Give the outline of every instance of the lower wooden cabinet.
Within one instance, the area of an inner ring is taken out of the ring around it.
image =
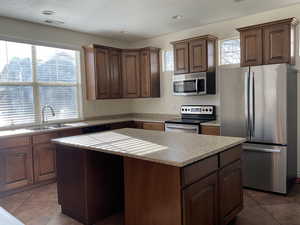
[[[183,190],[183,221],[184,221],[183,225],[217,225],[219,216],[218,211],[218,178],[217,173],[215,173],[191,185],[187,188]]]
[[[0,191],[6,191],[19,188],[24,187],[28,185],[33,184],[33,167],[32,146],[24,146],[26,147],[21,147],[4,149],[0,149]]]
[[[164,131],[165,130],[165,126],[164,123],[160,122],[143,122],[143,129],[150,130]]]
[[[40,182],[53,179],[56,178],[56,161],[55,163],[56,157],[56,148],[54,144],[50,143],[45,143],[47,144],[42,144],[36,145],[33,147],[34,163],[34,176],[35,182]]]
[[[202,125],[201,128],[201,134],[210,135],[214,135],[219,136],[220,134],[220,127],[218,126],[210,126]]]
[[[227,166],[220,170],[219,175],[220,202],[220,225],[225,225],[232,220],[241,209],[242,209],[243,205],[242,181],[241,166],[241,160],[231,164]]]

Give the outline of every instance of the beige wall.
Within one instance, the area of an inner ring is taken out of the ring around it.
[[[225,39],[237,36],[239,35],[235,28],[241,27],[264,22],[292,17],[296,17],[300,22],[300,4],[288,7],[257,14],[240,18],[217,23],[191,29],[154,38],[132,44],[133,47],[139,47],[148,46],[159,47],[163,50],[173,49],[170,42],[195,36],[209,34],[215,35],[221,39]],[[219,93],[215,96],[182,97],[173,96],[171,86],[172,72],[161,72],[161,89],[162,95],[160,99],[137,99],[133,101],[132,109],[134,112],[169,113],[179,112],[179,108],[181,104],[214,104],[219,105]],[[299,48],[299,30],[297,26],[296,37],[296,66],[300,71]],[[299,140],[298,151],[298,177],[300,177],[300,142]],[[300,101],[300,88],[299,83],[300,79],[298,79],[298,98]],[[300,130],[300,118],[298,118],[298,130]],[[300,104],[298,104],[298,116],[300,111]],[[298,131],[298,138],[300,141],[300,131]]]
[[[87,45],[92,43],[112,46],[117,47],[127,47],[129,43],[105,39],[95,36],[77,32],[32,23],[0,17],[0,39],[12,40],[28,42],[36,44],[42,44],[46,45],[76,49],[81,51],[81,73],[83,88],[82,92],[83,96],[83,113],[85,118],[103,115],[126,113],[131,113],[131,107],[130,100],[123,100],[87,101],[85,97],[85,70],[83,56],[82,46]]]

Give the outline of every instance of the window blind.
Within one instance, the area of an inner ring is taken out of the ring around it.
[[[6,126],[23,124],[27,124],[34,123],[35,117],[34,107],[33,88],[29,86],[0,86],[0,126]]]
[[[80,117],[78,93],[78,88],[80,88],[78,81],[77,71],[78,65],[78,52],[71,50],[33,45],[13,42],[3,41],[0,40],[0,127],[25,124],[37,124],[41,123],[41,109],[47,104],[52,106],[56,113],[55,117],[49,115],[49,110],[46,111],[48,121],[76,119]]]

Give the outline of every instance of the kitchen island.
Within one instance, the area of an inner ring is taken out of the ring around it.
[[[226,225],[242,210],[243,204],[241,162],[241,145],[246,139],[227,137],[201,135],[182,133],[166,133],[158,131],[150,131],[126,128],[118,130],[63,138],[52,140],[57,146],[57,178],[59,202],[63,213],[85,224],[92,224],[116,213],[124,212],[124,225]]]

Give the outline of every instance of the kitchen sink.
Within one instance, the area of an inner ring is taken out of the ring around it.
[[[27,129],[35,131],[42,130],[40,131],[44,130],[48,130],[52,129],[61,128],[68,127],[68,125],[62,124],[51,124],[47,125],[32,127]]]

